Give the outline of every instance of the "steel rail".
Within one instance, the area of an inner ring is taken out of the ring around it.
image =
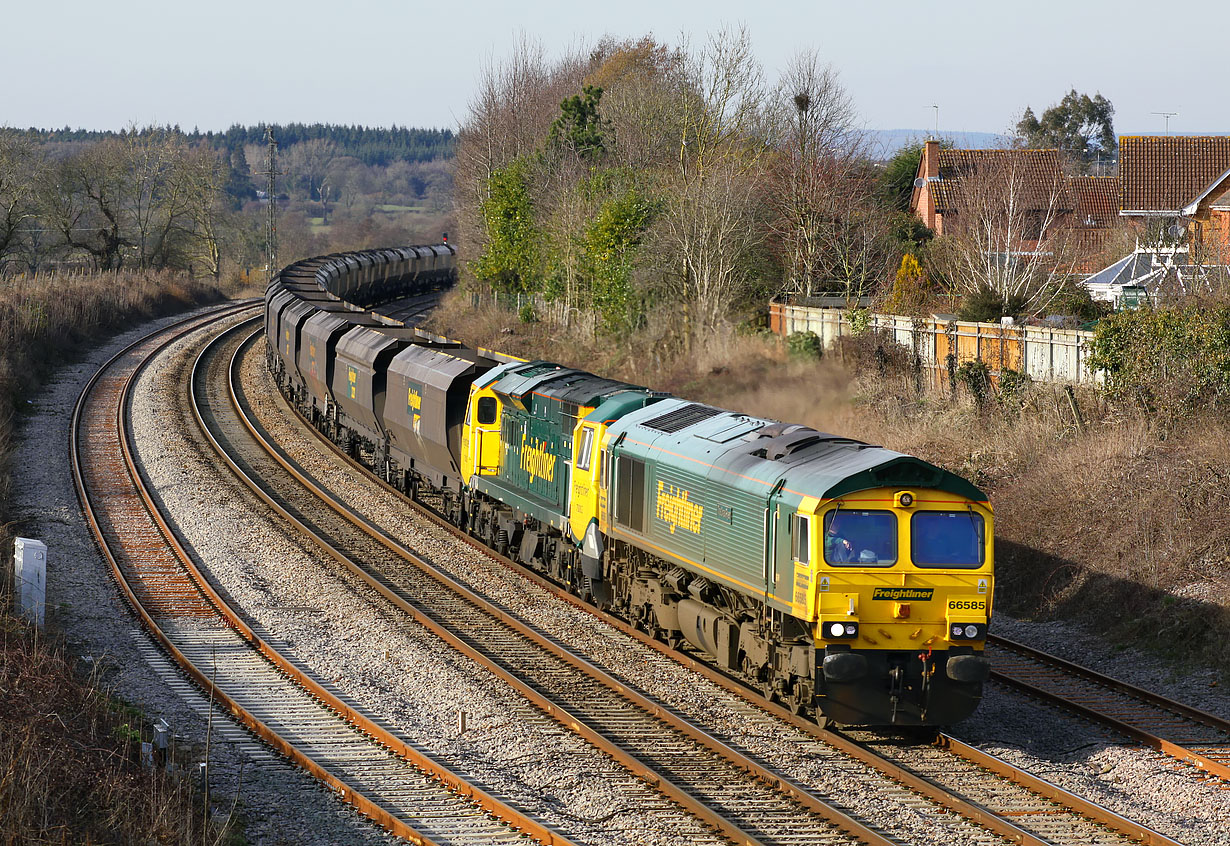
[[[620,618],[593,606],[544,576],[497,552],[448,522],[435,509],[413,499],[367,469],[312,426],[293,406],[288,406],[303,426],[320,444],[342,460],[362,470],[365,479],[381,487],[449,533],[577,609],[606,622],[633,639],[697,673],[718,686],[864,764],[913,791],[1009,840],[1027,846],[1041,846],[1051,842],[1030,832],[986,806],[966,798],[958,792],[893,763],[875,751],[837,731],[824,728],[777,703],[765,700],[760,692],[741,681],[646,634]],[[971,747],[945,733],[937,733],[937,746],[961,758],[1128,839],[1149,846],[1183,846],[1178,841],[1080,797],[991,754]]]
[[[992,678],[1023,692],[1053,703],[1110,727],[1144,745],[1226,781],[1230,781],[1230,721],[1105,675],[1045,652],[1003,637],[990,635],[988,643],[1034,665],[1060,674],[1068,680],[1076,679],[1086,683],[1083,694],[1104,700],[1101,706],[1074,701],[1072,691],[1050,689],[1042,683],[1024,678],[1020,668],[1013,670],[993,665]],[[1172,722],[1174,717],[1180,718],[1189,731],[1193,725],[1216,732],[1220,737],[1182,742],[1159,732],[1157,726]],[[1108,713],[1106,708],[1107,692],[1118,697],[1118,704],[1142,710],[1141,718],[1133,719]],[[1206,754],[1216,748],[1217,758]]]
[[[136,464],[125,422],[125,410],[138,375],[160,350],[193,331],[252,307],[248,305],[225,310],[200,321],[186,320],[142,338],[117,353],[94,374],[78,398],[72,417],[70,454],[75,487],[89,526],[124,596],[155,639],[197,684],[241,723],[337,793],[344,801],[398,836],[424,846],[435,846],[437,841],[402,820],[322,766],[242,705],[181,649],[174,636],[167,631],[141,599],[104,530],[88,484],[81,449],[81,425],[91,398],[104,374],[137,349],[179,325],[191,324],[160,344],[132,369],[120,385],[114,423],[125,470],[133,489],[125,496],[135,496],[156,526],[164,542],[215,613],[230,628],[240,633],[254,646],[259,643],[262,656],[315,697],[324,707],[334,711],[339,719],[376,738],[378,734],[367,731],[368,727],[380,730],[261,641],[207,583],[160,514]],[[489,814],[491,809],[481,805],[482,792],[465,784],[449,787],[472,799]],[[523,826],[529,834],[542,826],[517,813],[514,828]],[[568,840],[547,831],[541,842],[571,846]]]
[[[252,439],[295,480],[347,522],[445,588],[538,647],[621,696],[636,707],[725,759],[728,763],[869,846],[888,846],[894,842],[786,778],[769,770],[663,706],[645,696],[503,610],[437,568],[352,511],[281,455],[261,434],[242,407],[234,389],[241,348],[231,357],[230,403]],[[558,723],[605,752],[631,772],[737,843],[758,844],[760,839],[696,799],[692,793],[609,740],[601,731],[538,692],[521,678],[435,620],[382,575],[374,573],[335,546],[288,511],[219,446],[215,448],[232,471],[253,493],[316,543],[327,554],[412,618],[453,648],[499,677]],[[244,344],[261,334],[259,329]]]

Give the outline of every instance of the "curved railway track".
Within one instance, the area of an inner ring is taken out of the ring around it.
[[[947,808],[1009,842],[1025,844],[1064,843],[1141,843],[1174,846],[1175,841],[1071,794],[951,738],[943,737],[927,763],[911,769],[895,761],[891,744],[876,750],[792,715],[787,709],[755,700],[744,685],[666,647],[614,618],[600,616],[648,645],[684,663],[748,701],[746,718],[764,720],[766,710],[824,742],[813,750],[817,756],[830,756],[835,766],[849,766],[851,757],[889,777],[912,793],[903,799],[907,805],[921,797]],[[605,711],[625,711],[630,700],[654,721],[677,716],[618,681],[612,680],[624,701],[596,707],[593,699],[566,699],[562,712],[557,704],[539,704],[562,721],[590,725],[577,718],[592,714],[595,745],[608,749],[599,736],[628,737],[627,728],[605,728],[600,721]],[[695,749],[677,737],[666,747],[655,729],[652,743],[638,747],[626,740],[617,742],[625,753],[632,753],[633,762],[616,755],[632,770],[669,785],[675,777],[683,788],[695,781],[686,768],[671,770],[671,764],[654,757],[661,748],[685,748],[685,760],[696,761]],[[346,513],[345,504],[334,501],[331,508],[339,515],[387,550],[366,560],[391,561],[368,574],[379,591],[397,594],[387,575],[398,567],[385,553],[391,551],[404,560],[413,560],[415,555],[384,536],[378,529]],[[718,742],[710,745],[727,764],[751,773],[796,801],[807,797],[808,791]],[[327,500],[333,499],[274,446],[266,443],[263,450],[313,491],[313,496]],[[594,614],[597,610],[505,559],[504,563],[579,608]],[[599,682],[605,672],[563,649],[562,660],[578,671]],[[684,725],[674,728],[693,743],[707,743],[704,730]],[[243,411],[246,405],[232,365],[232,406]],[[520,636],[561,652],[550,640],[529,629]],[[430,609],[452,605],[456,599],[431,595]],[[265,441],[258,425],[249,418],[245,424],[250,436]],[[515,628],[524,624],[497,610],[500,623]],[[518,671],[503,665],[496,671],[511,681]],[[407,602],[405,611],[420,619],[424,609]],[[461,625],[456,631],[467,645],[473,640]],[[447,576],[430,571],[426,574],[439,585]],[[742,836],[764,836],[766,832],[740,830]],[[529,678],[550,676],[539,666]],[[586,696],[600,696],[595,687],[586,686]],[[549,693],[540,689],[526,692],[532,698]],[[746,814],[735,808],[736,819],[747,819]],[[713,823],[729,835],[731,831],[719,823]],[[494,555],[488,548],[478,546],[486,555]],[[649,731],[641,727],[633,735]],[[651,761],[653,770],[642,768]],[[332,552],[340,560],[347,556]]]
[[[992,659],[992,678],[1030,695],[1058,705],[1109,727],[1147,746],[1230,783],[1230,721],[1185,705],[1009,639],[993,635],[988,638],[987,653]]]
[[[618,762],[680,807],[733,842],[749,844],[865,844],[881,846],[897,843],[829,801],[772,771],[629,686],[507,612],[358,517],[293,467],[260,433],[248,414],[242,391],[225,394],[205,372],[215,368],[232,376],[217,381],[233,387],[239,351],[223,353],[204,351],[191,381],[200,412],[199,423],[209,434],[224,461],[254,493],[316,543],[328,555],[455,650],[496,675],[548,716]]]
[[[253,305],[222,308],[204,317],[190,318],[135,342],[107,362],[83,389],[73,413],[71,455],[75,485],[90,528],[125,597],[151,634],[190,677],[235,718],[372,819],[402,837],[423,844],[474,842],[521,845],[532,837],[542,843],[568,844],[536,821],[479,790],[394,737],[387,728],[296,667],[224,601],[202,575],[159,512],[135,462],[126,416],[130,396],[140,372],[160,351],[194,331],[230,319]]]

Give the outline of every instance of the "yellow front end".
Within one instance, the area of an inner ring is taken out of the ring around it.
[[[976,705],[989,667],[981,655],[992,610],[993,586],[993,524],[989,503],[971,501],[949,493],[924,489],[912,491],[877,489],[815,504],[812,524],[817,526],[810,556],[814,604],[809,602],[809,621],[814,623],[820,709],[838,722],[946,724],[964,718]]]

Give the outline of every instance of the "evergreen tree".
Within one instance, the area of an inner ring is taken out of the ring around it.
[[[1117,148],[1117,142],[1113,127],[1114,107],[1100,92],[1091,98],[1086,94],[1078,94],[1073,88],[1058,104],[1047,109],[1039,119],[1028,106],[1016,128],[1026,146],[1032,148],[1057,148],[1070,156],[1082,172],[1088,172],[1090,165],[1101,155],[1106,156],[1113,155]]]

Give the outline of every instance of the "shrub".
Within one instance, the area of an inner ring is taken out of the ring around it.
[[[818,335],[810,331],[792,333],[787,339],[787,346],[790,356],[797,359],[818,360],[823,357],[823,344]]]
[[[974,322],[998,322],[1004,317],[1019,318],[1024,310],[1027,302],[1025,295],[1011,295],[1006,298],[989,287],[985,286],[965,296],[958,311],[959,320]]]
[[[1181,308],[1157,309],[1149,307],[1117,313],[1100,321],[1091,344],[1087,365],[1094,370],[1105,370],[1105,389],[1112,398],[1137,404],[1150,414],[1157,414],[1169,420],[1187,416],[1200,406],[1222,407],[1230,396],[1230,305],[1209,306],[1190,305]]]
[[[989,368],[982,360],[968,360],[958,366],[955,373],[955,377],[958,382],[966,386],[977,405],[982,408],[992,389],[992,385]]]
[[[521,322],[526,323],[537,323],[539,319],[536,313],[534,306],[532,302],[527,302],[519,310],[518,315]]]

